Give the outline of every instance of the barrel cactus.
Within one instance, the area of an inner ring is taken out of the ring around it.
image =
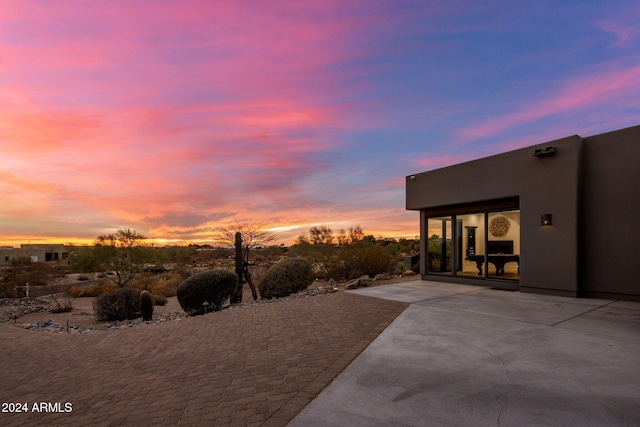
[[[152,296],[149,292],[145,290],[140,293],[140,308],[143,320],[148,321],[152,320],[152,318],[154,307],[154,301]]]

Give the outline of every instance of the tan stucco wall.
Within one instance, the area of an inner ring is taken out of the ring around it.
[[[0,248],[0,266],[4,266],[9,265],[12,259],[22,257],[26,257],[34,259],[37,258],[37,262],[45,262],[47,253],[58,253],[58,261],[61,261],[65,259],[64,254],[68,254],[73,247],[65,246],[62,244],[24,244],[19,248]]]
[[[421,211],[422,253],[426,253],[425,240],[425,210],[450,205],[458,205],[517,196],[521,213],[521,256],[519,288],[524,291],[569,295],[640,297],[640,263],[633,258],[640,244],[640,125],[630,128],[585,138],[574,136],[544,143],[494,156],[406,177],[406,209]],[[552,157],[537,158],[532,155],[534,149],[555,146],[558,152]],[[553,226],[545,227],[540,226],[540,214],[553,214]],[[422,273],[426,272],[423,258]]]
[[[582,221],[582,283],[585,295],[600,296],[632,295],[640,297],[640,263],[636,256],[640,248],[640,126],[586,138],[584,146]]]
[[[420,210],[445,205],[455,205],[518,196],[521,210],[520,289],[532,291],[551,291],[565,295],[578,295],[578,233],[577,229],[579,169],[582,140],[578,135],[526,148],[445,168],[414,175],[414,179],[407,177],[407,209]],[[555,156],[540,158],[532,156],[534,149],[555,146],[557,150]],[[548,213],[553,214],[553,225],[549,227],[540,227],[540,215]]]

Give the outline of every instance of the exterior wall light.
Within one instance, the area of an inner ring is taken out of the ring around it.
[[[545,157],[549,157],[555,155],[556,151],[557,151],[555,147],[551,146],[549,146],[542,149],[537,149],[531,154],[534,156],[540,158]]]
[[[545,214],[541,215],[541,226],[551,226],[552,224],[552,214]]]
[[[416,176],[414,175],[412,175],[410,176],[409,177],[410,180],[415,180],[416,178]]]

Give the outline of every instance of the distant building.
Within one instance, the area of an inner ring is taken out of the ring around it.
[[[421,254],[420,271],[423,279],[483,285],[513,290],[569,296],[640,299],[640,263],[633,260],[640,242],[640,125],[629,128],[585,138],[573,136],[481,159],[406,177],[406,209],[420,211]]]
[[[74,247],[66,246],[62,244],[22,244],[20,248],[0,248],[0,266],[6,266],[10,264],[11,260],[15,258],[26,257],[30,258],[32,262],[43,262],[62,261],[67,259],[70,251]]]

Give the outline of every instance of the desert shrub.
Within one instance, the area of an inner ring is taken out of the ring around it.
[[[162,295],[166,297],[171,297],[176,296],[177,289],[187,276],[183,277],[180,273],[170,273],[150,274],[146,273],[131,282],[128,286],[142,290],[146,290],[155,295]]]
[[[149,291],[156,295],[162,295],[166,297],[172,297],[177,295],[177,289],[187,276],[185,277],[178,273],[170,273],[172,274],[162,275],[153,283],[149,287]]]
[[[69,312],[73,310],[73,302],[77,297],[70,296],[66,289],[61,285],[59,284],[54,287],[57,292],[52,294],[41,297],[39,299],[43,304],[47,306],[52,313],[62,313]]]
[[[392,270],[394,275],[401,275],[405,270],[406,272],[406,267],[404,263],[405,262],[399,261],[395,263],[394,262],[393,268]]]
[[[311,261],[316,277],[323,278],[335,278],[333,276],[337,259],[337,254],[341,249],[334,244],[330,243],[323,243],[311,244],[303,242],[297,244],[292,247],[291,252],[296,254],[296,256],[305,258]]]
[[[259,288],[261,296],[266,299],[283,297],[305,289],[313,282],[314,276],[311,263],[306,259],[298,257],[285,259],[274,265],[268,270],[264,274],[259,284]]]
[[[29,257],[17,257],[10,260],[8,266],[1,271],[2,275],[0,292],[6,297],[21,297],[25,296],[24,286],[28,283],[33,290],[39,286],[46,286],[50,283],[62,277],[65,274],[63,268],[54,264],[50,264],[41,262],[32,262]]]
[[[65,292],[69,295],[74,298],[76,298],[80,296],[81,288],[73,285],[65,285],[64,288]]]
[[[141,316],[140,305],[140,291],[132,288],[118,288],[97,297],[93,304],[95,313],[98,320],[107,321],[117,321],[129,319],[134,319]]]
[[[127,286],[141,290],[148,290],[151,284],[155,282],[156,278],[155,275],[147,273],[140,273],[133,279],[129,282]]]
[[[183,280],[189,277],[191,274],[190,272],[182,268],[178,268],[171,270],[170,275],[171,276],[180,276],[182,279]]]
[[[161,294],[152,294],[154,305],[161,306],[165,306],[168,302],[168,298]]]
[[[11,283],[0,282],[0,298],[12,298],[16,297],[15,289],[15,285]]]
[[[229,298],[235,287],[238,280],[237,276],[233,271],[219,269],[215,269],[199,273],[189,277],[177,288],[177,298],[183,310],[190,315],[202,314],[209,310],[215,311],[220,310],[224,302]],[[208,306],[202,305],[206,302]]]
[[[384,247],[364,242],[358,242],[357,244],[348,246],[339,256],[339,265],[343,268],[342,276],[346,279],[352,279],[367,275],[373,277],[378,274],[386,273],[390,267],[391,257],[389,253]]]
[[[389,252],[385,247],[366,241],[360,241],[345,246],[338,251],[336,253],[326,265],[326,277],[338,280],[348,280],[360,277],[366,275],[373,277],[378,274],[386,273],[390,271],[391,267],[391,256]]]
[[[87,297],[87,298],[100,296],[117,288],[117,285],[110,283],[105,283],[107,284],[95,285],[82,286],[70,285],[66,285],[65,290],[70,297],[74,298],[83,297]]]

